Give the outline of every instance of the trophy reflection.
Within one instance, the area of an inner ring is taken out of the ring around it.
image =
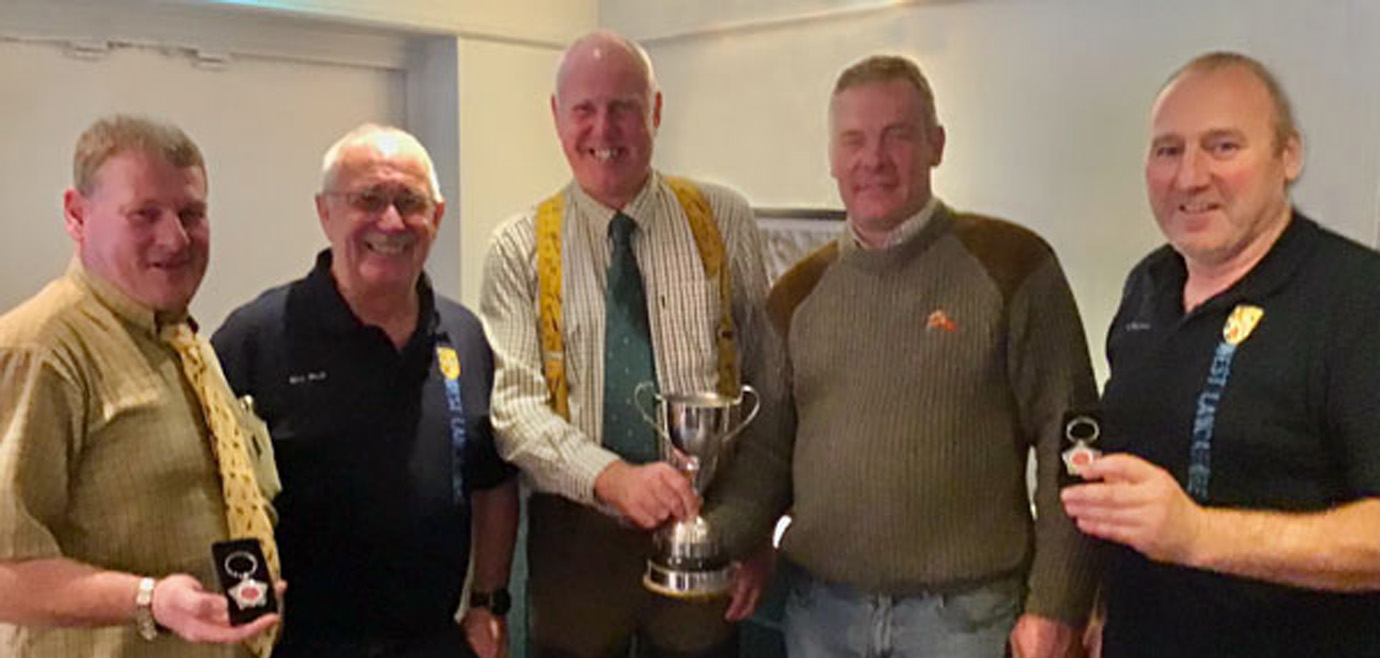
[[[752,387],[743,385],[739,396],[732,398],[715,393],[689,393],[657,394],[653,382],[644,382],[634,391],[634,400],[645,421],[653,427],[659,437],[662,458],[688,478],[697,494],[703,496],[714,478],[721,459],[726,457],[734,439],[755,417],[760,407],[760,398]],[[689,519],[671,521],[654,532],[655,554],[649,559],[643,581],[647,588],[660,594],[680,598],[703,598],[723,594],[732,586],[734,574],[731,563],[723,550],[717,534],[699,514]],[[653,401],[652,413],[643,405],[648,392]],[[744,397],[750,398],[751,405],[744,414]]]

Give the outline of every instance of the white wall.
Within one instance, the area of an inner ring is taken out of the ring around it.
[[[731,183],[760,205],[840,205],[827,170],[825,108],[834,77],[846,65],[868,54],[889,51],[915,56],[930,77],[949,138],[944,164],[936,171],[936,193],[955,206],[1006,216],[1040,231],[1058,250],[1083,309],[1094,360],[1102,374],[1101,345],[1127,269],[1161,241],[1145,204],[1141,170],[1149,106],[1162,80],[1179,64],[1205,49],[1233,48],[1254,54],[1273,66],[1292,95],[1308,142],[1308,166],[1295,195],[1299,205],[1333,228],[1368,244],[1377,243],[1377,183],[1380,179],[1380,42],[1380,4],[1367,0],[971,0],[916,2],[827,2],[819,0],[668,0],[651,12],[635,0],[603,0],[601,22],[643,40],[655,62],[665,96],[665,115],[656,153],[658,166]]]
[[[76,137],[94,118],[117,111],[159,116],[180,125],[200,144],[208,163],[212,233],[212,264],[192,309],[204,325],[215,328],[225,313],[271,285],[299,276],[309,268],[314,251],[324,245],[310,199],[319,185],[320,154],[337,136],[363,120],[402,121],[402,74],[383,69],[252,58],[233,61],[222,70],[198,68],[187,54],[142,47],[118,47],[96,60],[69,58],[58,43],[0,41],[0,142],[6,146],[0,153],[0,196],[8,205],[0,233],[0,308],[7,308],[36,292],[43,282],[62,272],[72,252],[72,243],[62,228],[60,195],[71,180],[71,156]]]
[[[477,307],[483,262],[491,233],[505,218],[538,202],[567,181],[570,175],[555,133],[548,103],[559,53],[558,49],[464,39],[459,43],[459,59],[463,73],[460,82],[460,131],[463,143],[460,165],[461,209],[463,232],[461,241],[462,287],[460,299]]]
[[[495,224],[557,186],[567,176],[545,109],[555,60],[566,41],[594,26],[598,0],[529,0],[466,2],[360,0],[249,2],[195,0],[0,0],[0,144],[0,195],[11,203],[0,231],[0,311],[27,297],[64,267],[72,248],[61,228],[58,198],[70,179],[71,150],[77,134],[96,117],[115,111],[148,113],[179,123],[200,142],[209,162],[213,227],[212,267],[192,308],[205,325],[215,327],[227,312],[269,286],[300,276],[324,242],[311,207],[322,152],[336,137],[362,121],[386,121],[415,131],[432,152],[449,207],[428,268],[440,291],[475,304],[485,247]]]
[[[1061,254],[1083,308],[1095,356],[1127,268],[1159,240],[1144,204],[1140,170],[1148,105],[1164,75],[1189,56],[1207,48],[1230,47],[1254,53],[1274,66],[1293,95],[1308,139],[1309,167],[1295,194],[1300,205],[1343,233],[1374,245],[1380,155],[1380,68],[1380,4],[1365,0],[924,0],[535,0],[456,2],[425,0],[284,0],[280,1],[152,0],[7,0],[0,18],[0,167],[9,220],[0,231],[0,308],[11,306],[60,269],[70,251],[56,208],[75,135],[93,117],[116,108],[160,113],[186,125],[209,151],[216,229],[215,258],[197,309],[210,322],[263,286],[299,274],[321,241],[308,204],[320,152],[338,134],[363,119],[398,121],[420,133],[434,153],[451,207],[430,267],[440,289],[474,304],[488,235],[496,224],[567,179],[545,104],[561,45],[598,22],[644,40],[657,64],[667,102],[657,156],[658,166],[731,183],[760,205],[838,205],[825,162],[825,103],[836,71],[867,53],[890,50],[914,55],[932,77],[951,140],[936,188],[952,204],[1020,220],[1043,233]],[[118,47],[94,62],[62,55],[67,38],[115,38]],[[224,71],[199,68],[226,52],[232,57]]]
[[[441,184],[449,206],[427,268],[440,289],[476,309],[484,259],[492,232],[505,218],[533,204],[568,179],[569,173],[555,136],[547,103],[559,50],[550,46],[437,36],[427,42],[409,79],[409,123],[433,154],[438,171],[449,172]]]
[[[559,47],[593,27],[597,16],[597,0],[164,0],[177,3],[229,6],[275,14],[325,18],[425,32],[491,40],[546,44]]]

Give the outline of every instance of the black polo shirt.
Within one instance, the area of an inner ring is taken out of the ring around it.
[[[338,641],[410,639],[452,628],[470,553],[470,516],[467,504],[453,501],[454,458],[444,380],[436,364],[436,345],[446,340],[458,352],[466,438],[461,471],[465,491],[494,487],[511,475],[494,450],[489,414],[493,358],[477,318],[466,309],[434,294],[424,276],[418,285],[421,301],[418,328],[400,351],[380,328],[364,326],[352,313],[334,285],[329,251],[321,253],[308,277],[270,290],[232,314],[212,338],[229,382],[238,395],[251,395],[271,432],[283,489],[275,503],[280,516],[277,534],[285,579],[290,583],[283,641],[306,639]]]
[[[1103,398],[1107,451],[1134,453],[1169,470],[1188,491],[1191,450],[1207,445],[1206,506],[1314,512],[1362,498],[1380,496],[1380,256],[1297,214],[1263,260],[1235,285],[1185,315],[1181,302],[1186,273],[1183,259],[1167,245],[1150,255],[1132,271],[1108,337],[1109,380]],[[1315,592],[1156,563],[1125,547],[1109,548],[1105,591],[1109,614],[1104,641],[1105,657],[1380,656],[1380,594],[1353,595]],[[1246,338],[1228,341],[1223,331],[1232,314],[1250,315],[1249,306],[1262,312]]]

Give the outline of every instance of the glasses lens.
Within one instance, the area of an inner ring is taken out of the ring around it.
[[[428,197],[411,192],[401,192],[395,195],[391,195],[381,190],[366,190],[361,192],[353,193],[347,195],[350,204],[359,211],[370,214],[384,213],[390,206],[395,207],[401,216],[411,216],[424,214],[430,211],[432,207],[432,202]]]
[[[357,193],[350,197],[351,204],[360,211],[368,213],[378,213],[384,211],[390,204],[391,200],[389,196],[377,190],[368,190],[363,192]]]
[[[423,196],[411,192],[399,194],[393,198],[393,203],[400,215],[409,216],[424,214],[430,210],[430,200]]]

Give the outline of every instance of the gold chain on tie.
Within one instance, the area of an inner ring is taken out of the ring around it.
[[[211,440],[211,446],[219,468],[227,518],[227,528],[230,539],[251,538],[259,540],[275,583],[280,577],[278,553],[264,498],[250,462],[246,434],[231,405],[237,404],[218,369],[213,372],[207,359],[211,347],[185,322],[163,327],[159,335],[178,352],[186,376],[200,401]],[[249,640],[245,643],[258,658],[268,658],[278,635],[278,626]]]

